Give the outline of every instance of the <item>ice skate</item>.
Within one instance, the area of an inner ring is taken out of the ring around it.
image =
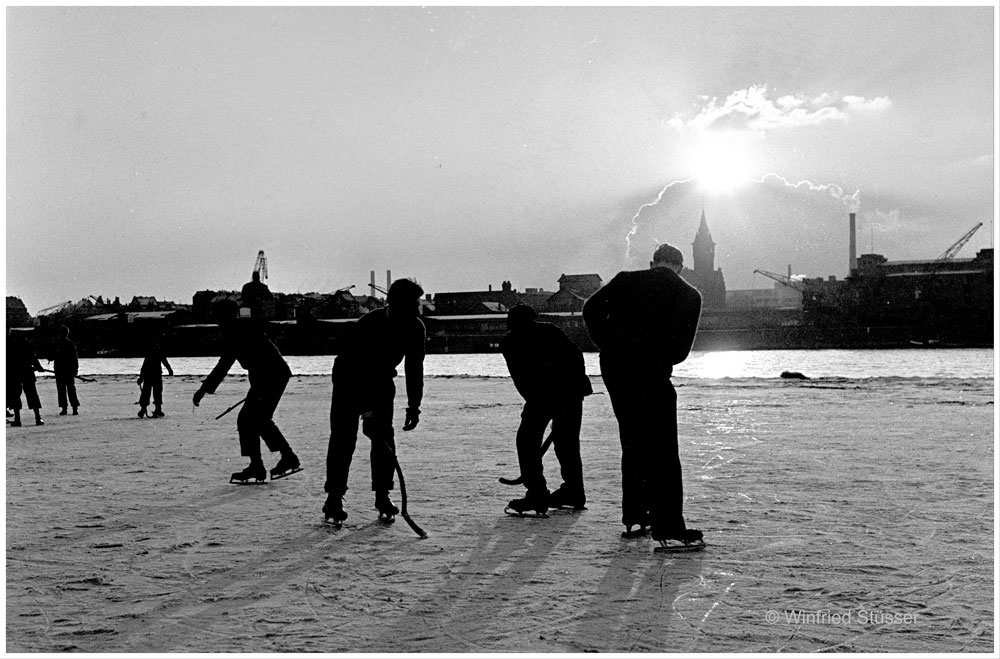
[[[687,529],[677,534],[672,535],[656,533],[655,529],[652,533],[653,539],[659,542],[660,546],[654,548],[654,553],[673,553],[697,551],[702,549],[707,545],[704,541],[702,531],[694,529]]]
[[[59,413],[60,417],[61,416],[67,415],[67,409],[66,407],[62,407],[60,412]]]
[[[348,515],[343,508],[343,502],[341,497],[337,497],[330,495],[323,507],[324,523],[331,525],[337,528],[341,528]]]
[[[289,452],[287,455],[283,454],[276,465],[270,470],[271,479],[275,480],[287,477],[302,470],[297,456]]]
[[[534,494],[529,491],[524,498],[510,501],[505,508],[504,512],[510,515],[521,517],[529,517],[546,518],[548,509],[548,492]]]
[[[395,515],[399,513],[399,509],[390,500],[387,492],[380,492],[376,494],[375,507],[378,511],[378,519],[386,523],[390,523],[394,521]]]
[[[549,508],[556,509],[579,510],[586,510],[586,496],[581,492],[577,493],[570,490],[563,486],[554,491],[549,495],[547,503]]]
[[[258,462],[253,462],[241,472],[232,473],[230,483],[245,485],[246,484],[257,484],[266,482],[267,472],[262,463]]]
[[[165,416],[164,412],[160,408],[156,408],[150,417],[155,418],[161,418]]]
[[[139,419],[146,417],[147,415],[147,411],[146,407],[142,407],[139,411],[137,415]]]
[[[628,539],[646,537],[650,534],[650,523],[648,514],[643,513],[635,517],[628,516],[623,518],[623,523],[627,529],[621,535],[622,538]]]

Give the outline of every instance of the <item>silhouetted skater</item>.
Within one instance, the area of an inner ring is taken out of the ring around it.
[[[60,415],[66,415],[68,406],[72,406],[72,414],[77,416],[79,404],[75,383],[79,367],[77,348],[75,343],[69,339],[70,329],[63,324],[58,330],[57,336],[52,345],[53,367],[57,390],[58,404],[61,409]]]
[[[162,396],[163,386],[161,365],[167,369],[169,375],[173,377],[173,370],[167,359],[165,352],[159,337],[154,336],[147,342],[144,360],[141,367],[137,383],[141,390],[139,401],[140,409],[137,416],[141,419],[147,415],[147,408],[150,402],[151,394],[154,405],[153,418],[163,417],[162,404]]]
[[[237,425],[242,455],[250,458],[250,465],[242,471],[233,474],[230,482],[246,483],[252,479],[262,483],[268,476],[261,457],[260,442],[261,438],[271,452],[280,452],[280,459],[270,473],[273,480],[301,471],[299,460],[273,420],[273,415],[291,376],[291,371],[275,345],[267,338],[258,322],[251,319],[242,320],[238,318],[238,305],[234,302],[226,300],[216,304],[213,310],[213,319],[221,326],[223,337],[223,352],[217,364],[192,398],[197,407],[205,394],[213,393],[236,361],[248,372],[250,388],[237,418]]]
[[[34,411],[35,425],[44,425],[40,412],[41,404],[36,387],[36,379],[35,372],[41,372],[45,370],[38,361],[31,343],[18,333],[8,330],[7,355],[7,405],[13,412],[12,426],[21,426],[20,411],[22,407],[21,396],[22,391],[25,397],[25,406]]]
[[[586,502],[580,452],[580,435],[583,399],[594,391],[587,376],[582,352],[561,329],[550,323],[538,322],[535,310],[527,305],[517,305],[510,310],[507,321],[508,333],[501,342],[500,347],[515,386],[525,401],[516,438],[517,455],[523,483],[527,490],[525,498],[512,500],[507,506],[519,515],[531,510],[538,514],[544,514],[548,508],[566,507],[583,510]],[[549,494],[543,472],[541,444],[545,429],[551,421],[551,437],[563,481],[559,488]]]
[[[622,505],[625,536],[644,533],[649,526],[653,537],[666,547],[671,539],[688,544],[701,542],[702,532],[686,528],[683,513],[683,491],[681,465],[678,450],[676,392],[671,381],[672,367],[684,361],[690,353],[700,317],[701,297],[697,290],[679,276],[683,262],[681,251],[665,243],[656,249],[649,270],[620,273],[588,299],[582,312],[591,336],[600,351],[601,372],[618,422],[622,449]]]
[[[426,332],[419,315],[419,302],[424,290],[413,280],[399,279],[392,283],[387,294],[387,307],[369,312],[359,319],[339,350],[332,371],[333,385],[330,416],[331,431],[327,459],[327,475],[324,489],[328,496],[323,510],[326,519],[340,525],[347,517],[343,504],[360,421],[363,433],[371,440],[371,487],[375,494],[375,506],[381,519],[391,520],[399,511],[389,498],[396,466],[393,415],[396,368],[404,360],[407,405],[403,430],[410,431],[418,425],[423,391],[423,366]]]

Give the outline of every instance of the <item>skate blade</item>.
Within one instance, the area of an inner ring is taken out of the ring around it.
[[[683,553],[700,551],[706,547],[704,540],[699,540],[689,543],[663,544],[660,546],[654,547],[654,553]]]
[[[231,478],[230,484],[243,485],[261,485],[266,484],[267,481],[263,479],[248,479],[244,480],[236,479]]]
[[[565,512],[571,513],[575,512],[579,512],[589,510],[586,506],[561,505],[548,508],[550,511]]]
[[[324,518],[322,523],[326,526],[334,528],[339,530],[343,528],[344,520],[338,521],[331,518]]]
[[[394,523],[395,519],[395,515],[389,515],[380,513],[378,516],[378,521],[381,523],[386,525]]]
[[[513,509],[509,507],[505,507],[504,512],[509,515],[514,517],[529,518],[548,518],[549,514],[536,511],[528,511],[520,512]]]
[[[289,476],[299,472],[303,470],[302,466],[297,468],[293,469],[277,474],[273,472],[271,474],[271,480],[278,480]]]

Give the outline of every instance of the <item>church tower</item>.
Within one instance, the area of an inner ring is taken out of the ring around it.
[[[692,244],[693,250],[693,270],[701,277],[707,278],[711,277],[715,270],[714,266],[715,244],[711,236],[707,223],[705,213],[703,208],[699,227],[695,238]]]

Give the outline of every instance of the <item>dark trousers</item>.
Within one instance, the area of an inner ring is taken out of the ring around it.
[[[57,390],[58,406],[64,409],[67,407],[67,401],[75,410],[79,405],[75,384],[75,375],[66,373],[56,373],[55,376]]]
[[[540,449],[546,427],[552,422],[552,444],[559,463],[563,483],[568,490],[575,493],[584,494],[580,442],[583,398],[576,399],[554,403],[526,402],[522,410],[521,420],[516,436],[518,460],[523,483],[529,492],[543,492],[547,489]]]
[[[148,406],[150,401],[150,394],[152,394],[152,399],[157,409],[161,408],[163,385],[162,376],[149,376],[144,378],[141,390],[139,401],[140,406],[144,408]]]
[[[35,379],[23,380],[19,383],[20,387],[16,400],[8,398],[8,400],[16,404],[11,405],[12,409],[21,410],[20,395],[22,390],[25,397],[25,407],[34,410],[41,410],[41,403],[37,391]]]
[[[652,523],[653,528],[667,533],[684,530],[682,473],[678,449],[676,392],[668,376],[651,364],[627,365],[601,355],[601,371],[619,426],[622,455],[622,499],[623,523],[627,525]]]
[[[350,467],[356,446],[358,431],[360,423],[363,434],[371,440],[370,458],[371,464],[371,489],[376,492],[394,489],[395,451],[393,420],[393,409],[395,386],[391,381],[381,387],[375,405],[365,404],[358,400],[352,383],[349,378],[342,378],[339,383],[335,373],[330,414],[330,435],[327,458],[327,476],[324,489],[330,495],[343,497],[346,492]]]
[[[273,415],[287,385],[288,377],[275,377],[262,384],[252,384],[237,418],[237,426],[242,456],[258,459],[261,457],[260,442],[261,438],[271,452],[289,450],[289,445],[273,420]]]

